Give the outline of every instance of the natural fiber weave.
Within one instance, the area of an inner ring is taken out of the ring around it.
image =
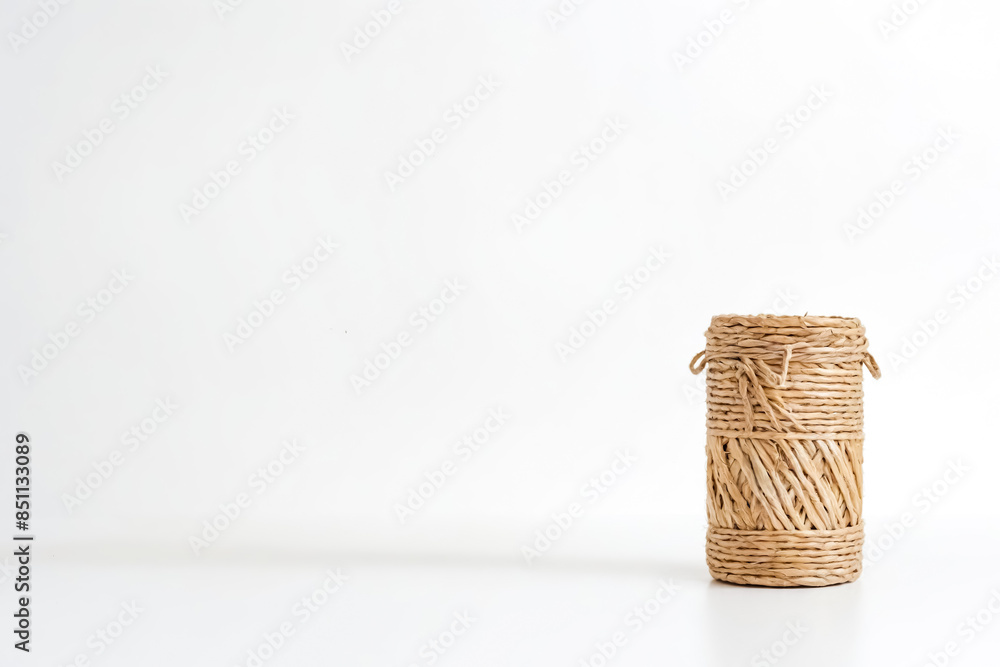
[[[821,586],[852,581],[860,575],[863,537],[862,506],[862,364],[878,379],[881,371],[869,353],[864,329],[857,318],[727,315],[714,317],[706,334],[707,348],[694,357],[689,368],[696,374],[707,368],[707,460],[708,507],[707,562],[713,578],[734,583],[773,586]]]

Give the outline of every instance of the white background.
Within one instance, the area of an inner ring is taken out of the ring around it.
[[[776,648],[783,664],[923,664],[954,640],[953,664],[996,664],[1000,619],[968,635],[960,627],[1000,590],[1000,514],[996,504],[998,364],[997,249],[999,7],[989,2],[893,3],[587,2],[555,20],[556,1],[406,3],[357,54],[344,50],[387,3],[246,2],[227,12],[208,2],[70,2],[46,19],[35,2],[16,0],[3,8],[0,262],[2,313],[3,495],[13,496],[13,438],[22,430],[32,437],[33,652],[21,656],[5,628],[1,664],[198,665],[248,665],[264,635],[291,618],[297,630],[264,665],[426,665],[426,644],[466,610],[477,620],[434,665],[600,665],[595,646],[622,630],[628,639],[607,664],[758,664],[793,622],[809,628],[794,645]],[[868,564],[858,583],[818,590],[747,589],[712,582],[704,565],[704,384],[686,370],[713,313],[841,314],[861,318],[884,377],[866,381],[865,504]],[[574,501],[584,514],[529,566],[521,549]],[[306,624],[290,611],[337,567],[350,579]],[[253,500],[207,548],[193,549],[190,539],[242,492]],[[467,461],[453,447],[499,407],[511,418]],[[638,633],[622,619],[656,592],[662,578],[678,591]],[[304,450],[261,494],[250,477],[294,439]],[[404,523],[395,507],[450,460],[455,470]],[[312,254],[320,237],[340,246],[296,290],[285,274]],[[581,488],[611,465],[620,451],[636,459],[593,504]],[[226,340],[276,288],[285,300],[244,342]],[[572,355],[558,350],[607,298],[616,310]],[[158,398],[180,406],[132,451],[121,438],[153,414]],[[361,391],[352,381],[402,332],[412,341]],[[671,255],[628,299],[615,285],[642,267],[653,247]],[[182,212],[231,159],[240,170],[195,216]],[[410,317],[439,297],[449,280],[465,288],[424,331]],[[144,610],[109,647],[92,639],[132,600]],[[400,184],[386,180],[437,128],[446,136]],[[245,142],[269,125],[276,109],[295,117],[251,160]],[[579,156],[610,122],[623,129],[591,160]],[[4,618],[14,611],[12,558],[0,572]],[[565,169],[570,182],[552,202],[540,194]],[[133,277],[118,294],[103,292],[117,270]],[[547,205],[527,226],[516,223],[531,201]],[[760,167],[745,162],[767,145],[773,149]],[[857,227],[859,206],[881,214]],[[114,129],[87,145],[104,118]],[[86,299],[106,301],[91,320]],[[458,124],[449,108],[474,107]]]

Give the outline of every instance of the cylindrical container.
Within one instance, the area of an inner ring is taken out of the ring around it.
[[[869,352],[864,328],[857,319],[839,317],[722,315],[714,317],[706,334],[707,347],[692,360],[690,370],[696,374],[707,368],[707,562],[713,578],[733,583],[769,586],[822,586],[852,581],[860,576],[863,538],[862,503],[862,364],[878,379],[880,370]]]

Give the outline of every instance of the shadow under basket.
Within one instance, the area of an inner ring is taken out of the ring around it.
[[[863,534],[862,507],[863,416],[862,367],[866,365],[874,378],[880,377],[879,367],[869,353],[864,328],[857,319],[839,317],[722,315],[714,317],[706,334],[706,347],[690,363],[692,373],[707,372],[707,563],[713,578],[731,583],[770,586],[823,586],[853,581],[861,574]]]

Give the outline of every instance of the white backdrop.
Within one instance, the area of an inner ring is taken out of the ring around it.
[[[958,554],[996,557],[998,545],[967,547],[1000,527],[992,475],[1000,460],[990,422],[997,405],[998,247],[998,7],[989,2],[693,3],[529,1],[506,2],[49,2],[17,0],[4,8],[2,218],[0,222],[4,438],[26,431],[33,438],[33,521],[39,571],[52,570],[36,600],[39,650],[53,663],[68,664],[82,651],[103,664],[132,664],[168,635],[151,624],[98,657],[84,640],[130,593],[80,588],[99,568],[132,566],[149,601],[179,572],[231,574],[232,563],[354,563],[388,568],[383,585],[407,592],[420,564],[486,563],[536,572],[559,563],[601,563],[626,572],[640,562],[704,587],[704,388],[686,369],[714,313],[773,313],[859,316],[885,377],[866,381],[865,506],[870,546],[907,512],[917,519],[904,536],[883,541],[897,567],[925,573],[918,544],[938,529],[956,531],[932,567],[959,571]],[[344,664],[425,664],[414,646],[361,619],[350,633],[357,645],[283,648],[268,664],[310,664],[321,655]],[[610,624],[595,622],[577,643],[522,639],[510,649],[464,646],[469,664],[576,664]],[[226,645],[211,632],[202,636],[204,664],[246,664],[263,611]],[[996,580],[973,586],[904,658],[919,662]],[[521,550],[573,503],[583,511],[536,560]],[[779,634],[780,622],[769,633],[717,659],[745,661]],[[12,493],[13,445],[0,462],[4,493]],[[246,587],[201,593],[236,605]],[[426,598],[414,587],[406,599],[421,619]],[[706,627],[722,622],[728,602],[706,616]],[[84,621],[95,594],[109,597]],[[638,648],[613,659],[642,662]],[[835,658],[813,647],[812,664]],[[863,655],[893,643],[883,635]]]

